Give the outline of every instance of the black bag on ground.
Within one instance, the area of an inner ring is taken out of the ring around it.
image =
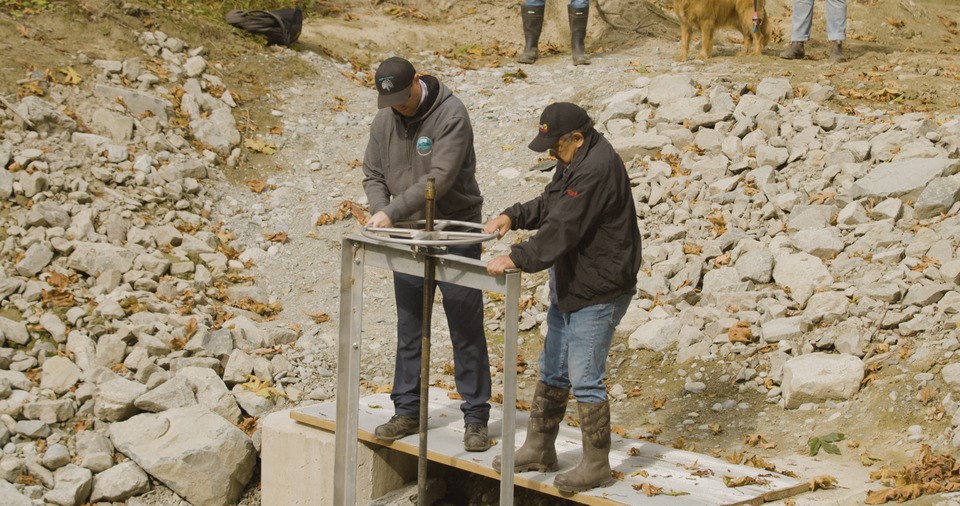
[[[267,39],[268,44],[276,44],[288,46],[295,42],[299,37],[302,28],[303,14],[300,7],[272,11],[254,10],[247,11],[237,10],[231,10],[224,15],[224,21],[231,25],[259,35],[264,35]]]

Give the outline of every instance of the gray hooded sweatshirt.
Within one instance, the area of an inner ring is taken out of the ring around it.
[[[424,196],[427,178],[434,177],[437,195],[435,216],[439,219],[479,222],[481,218],[482,198],[475,175],[476,165],[472,126],[465,106],[447,87],[431,76],[421,76],[428,94],[414,116],[408,118],[398,114],[391,108],[380,109],[373,121],[363,164],[364,179],[363,184],[372,214],[382,211],[393,221],[422,219],[425,202]]]

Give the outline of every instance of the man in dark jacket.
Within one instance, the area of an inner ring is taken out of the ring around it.
[[[540,379],[534,394],[526,438],[515,456],[515,473],[530,470],[557,471],[558,463],[554,445],[571,388],[577,401],[583,445],[583,457],[577,468],[558,475],[553,484],[563,492],[577,492],[614,483],[609,464],[610,436],[609,406],[604,385],[605,365],[613,334],[634,295],[641,258],[641,240],[633,198],[625,166],[609,142],[593,128],[593,122],[582,108],[570,103],[549,104],[540,116],[539,134],[528,146],[537,153],[549,150],[558,161],[554,177],[539,197],[522,204],[515,204],[485,225],[485,232],[503,235],[511,229],[537,229],[536,236],[512,247],[510,254],[492,258],[486,268],[494,276],[514,267],[529,273],[550,268],[550,305],[547,318],[548,331],[539,359]],[[494,467],[500,471],[500,462],[495,458]]]
[[[423,218],[427,177],[434,177],[436,188],[436,218],[480,223],[482,199],[475,176],[476,161],[471,123],[465,106],[436,77],[419,75],[409,61],[393,56],[382,63],[375,74],[379,111],[373,121],[363,164],[363,185],[373,214],[366,224],[371,227],[390,227],[399,220]],[[482,293],[478,290],[441,282],[439,286],[453,344],[456,388],[464,401],[461,405],[465,422],[464,448],[469,451],[484,451],[490,447],[487,429],[491,383],[483,320]],[[376,428],[375,435],[383,440],[394,440],[419,432],[420,374],[423,302],[423,277],[394,273],[398,340],[392,396],[396,412],[390,421]],[[448,247],[449,253],[479,259],[481,251],[480,244]]]

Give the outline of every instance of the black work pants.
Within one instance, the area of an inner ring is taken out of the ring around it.
[[[454,356],[456,389],[464,401],[461,405],[465,423],[486,423],[489,418],[491,387],[489,360],[483,324],[483,305],[481,290],[436,281],[433,292],[438,285],[442,295],[442,303],[449,327]],[[394,273],[395,294],[397,306],[397,331],[398,337],[393,388],[391,395],[397,415],[414,416],[419,415],[421,350],[422,346],[423,277]],[[481,248],[479,244],[448,247],[448,253],[476,259],[480,258]]]

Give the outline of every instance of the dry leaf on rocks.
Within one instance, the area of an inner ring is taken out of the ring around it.
[[[811,479],[808,483],[811,492],[820,489],[828,489],[835,488],[837,484],[837,479],[830,475],[820,475]]]
[[[269,155],[276,153],[276,146],[269,142],[259,138],[249,138],[244,140],[244,146],[249,149],[258,152]]]
[[[744,442],[750,446],[756,447],[758,446],[764,449],[771,449],[777,447],[776,443],[768,441],[763,434],[758,433],[756,434],[751,434],[747,436]]]
[[[281,243],[281,244],[286,242],[288,238],[288,234],[285,232],[276,232],[266,235],[265,238],[267,241]]]
[[[749,322],[741,321],[734,324],[728,331],[728,338],[731,343],[751,343],[754,341],[754,337]]]
[[[769,480],[757,477],[747,476],[733,477],[735,476],[723,476],[723,484],[730,488],[752,485],[761,485],[768,484]]]
[[[287,397],[284,393],[271,386],[268,382],[260,380],[257,376],[247,374],[246,377],[249,381],[240,385],[244,389],[252,392],[258,396],[275,401],[280,397]]]
[[[663,489],[648,483],[643,483],[639,484],[633,484],[632,487],[634,490],[641,491],[648,497],[659,495],[663,493]]]
[[[261,193],[265,190],[267,186],[265,181],[254,179],[246,181],[246,184],[249,189],[255,193]]]
[[[367,213],[364,207],[357,203],[349,200],[343,200],[339,206],[337,212],[333,213],[324,213],[319,216],[316,221],[315,226],[322,226],[334,223],[341,220],[351,215],[355,217],[361,226],[365,225],[368,218]]]
[[[885,19],[892,27],[897,28],[901,28],[905,26],[905,22],[902,20],[890,17],[885,17]]]
[[[894,500],[901,502],[918,497],[925,494],[933,494],[960,491],[960,462],[951,454],[934,454],[929,445],[923,444],[918,459],[903,466],[901,470],[896,472],[885,468],[872,472],[870,476],[872,480],[879,480],[889,488],[876,491],[868,491],[866,504],[881,504]]]
[[[461,395],[457,392],[453,391],[447,393],[447,397],[450,399],[455,400],[461,400],[463,399]]]
[[[304,313],[314,321],[314,323],[320,324],[331,320],[330,316],[326,313],[321,312],[317,313]]]
[[[654,396],[652,400],[652,409],[655,411],[663,408],[668,398],[665,396],[662,397]]]

